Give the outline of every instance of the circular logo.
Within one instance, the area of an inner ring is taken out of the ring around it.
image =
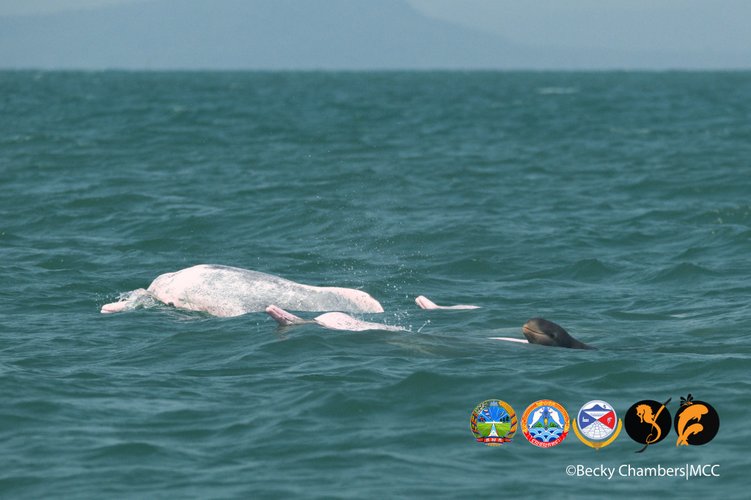
[[[716,435],[719,429],[719,416],[713,407],[707,403],[702,401],[694,400],[690,393],[686,398],[681,397],[681,405],[676,414],[674,420],[674,428],[678,437],[675,446],[700,445],[704,445],[713,439]]]
[[[671,401],[668,399],[664,404],[653,400],[643,400],[634,404],[629,408],[624,417],[624,425],[629,436],[635,441],[645,445],[640,451],[644,451],[647,446],[662,441],[669,433],[672,421],[670,413],[667,409],[667,404]]]
[[[525,411],[521,420],[522,430],[525,436],[530,443],[538,447],[547,448],[555,446],[564,440],[568,433],[570,424],[568,415],[565,409],[559,404],[551,400],[540,400],[530,405]]]
[[[483,443],[489,446],[498,446],[511,441],[514,434],[517,428],[517,417],[512,407],[504,401],[492,399],[484,401],[475,407],[471,415],[470,426],[472,432],[478,442]]]
[[[601,400],[593,400],[582,406],[577,415],[576,421],[574,423],[574,429],[577,436],[582,442],[594,448],[601,448],[610,444],[615,440],[621,429],[622,423],[618,418],[614,409],[609,403]]]

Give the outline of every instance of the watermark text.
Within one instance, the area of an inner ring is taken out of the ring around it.
[[[720,477],[720,464],[689,464],[667,467],[659,464],[655,466],[635,466],[627,463],[616,467],[610,467],[603,464],[592,466],[586,466],[582,464],[572,464],[567,466],[565,470],[567,475],[573,477],[585,477],[604,478],[608,480],[615,478],[659,478],[663,477],[672,478],[682,478],[686,479]]]

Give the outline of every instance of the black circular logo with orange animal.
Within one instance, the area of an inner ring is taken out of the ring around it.
[[[629,408],[624,417],[624,425],[627,433],[633,440],[644,445],[644,447],[636,452],[643,452],[648,446],[662,441],[670,432],[672,421],[671,415],[667,407],[670,401],[669,398],[666,402],[662,403],[652,400],[643,400],[634,404]]]
[[[686,398],[681,397],[681,405],[676,413],[674,421],[674,428],[678,437],[675,446],[703,445],[709,442],[715,437],[719,430],[719,417],[715,409],[707,403],[702,401],[694,400],[690,393]]]

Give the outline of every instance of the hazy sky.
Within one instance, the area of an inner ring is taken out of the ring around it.
[[[747,52],[751,46],[751,1],[747,0],[410,0],[411,4],[425,13],[502,35],[510,40],[528,45],[546,46],[555,45],[574,48],[601,47],[629,50],[691,50]]]
[[[411,5],[424,14],[501,35],[510,41],[529,46],[556,46],[570,48],[586,48],[595,46],[610,49],[654,51],[686,50],[708,52],[748,52],[751,47],[751,0],[448,0],[407,0]],[[147,0],[1,0],[0,15],[32,14],[93,7],[110,4],[143,2]]]

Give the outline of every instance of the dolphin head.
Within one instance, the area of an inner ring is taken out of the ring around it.
[[[593,348],[575,339],[569,335],[567,331],[557,324],[541,318],[533,318],[526,322],[522,327],[522,331],[529,343],[534,344],[581,349],[593,349]]]

